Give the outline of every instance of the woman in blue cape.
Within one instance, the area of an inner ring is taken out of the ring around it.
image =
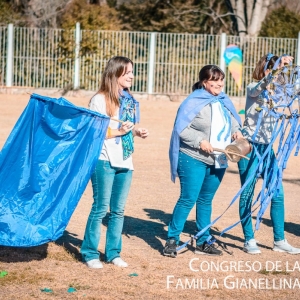
[[[227,165],[227,160],[225,155],[219,152],[214,152],[213,148],[219,148],[224,149],[234,139],[243,137],[239,130],[241,122],[232,102],[223,91],[225,74],[220,68],[214,65],[206,65],[199,71],[199,81],[193,85],[193,92],[183,101],[178,110],[172,134],[169,153],[171,168],[171,179],[175,183],[175,177],[179,177],[181,190],[180,197],[175,206],[168,230],[168,238],[163,252],[165,256],[177,257],[176,248],[180,240],[180,235],[191,209],[196,205],[196,223],[198,232],[210,224],[213,198],[223,178]],[[216,248],[210,241],[209,228],[197,240],[195,254],[222,255],[222,251]]]
[[[134,149],[134,135],[145,139],[148,135],[148,130],[144,128],[135,128],[134,124],[139,121],[139,108],[138,103],[129,92],[133,78],[133,63],[130,59],[120,56],[115,56],[109,60],[103,73],[98,93],[92,98],[89,105],[90,109],[111,117],[106,137],[94,172],[91,177],[94,201],[92,207],[87,223],[81,250],[83,260],[89,268],[101,269],[103,266],[99,259],[98,245],[100,240],[101,226],[102,221],[109,209],[109,213],[107,231],[106,235],[105,260],[119,267],[127,267],[127,264],[120,256],[122,245],[122,233],[124,217],[124,211],[125,205],[131,184],[133,168],[132,154]],[[113,119],[121,119],[121,123]]]
[[[283,67],[285,63],[289,64],[293,58],[289,56],[284,56],[280,58],[270,53],[261,58],[254,69],[253,76],[254,81],[247,86],[245,117],[244,125],[242,130],[243,136],[251,142],[253,146],[252,151],[247,155],[251,160],[241,159],[238,164],[241,182],[242,186],[248,180],[248,184],[240,195],[239,210],[241,222],[245,239],[243,250],[247,253],[252,254],[258,254],[262,252],[258,247],[255,239],[252,225],[251,210],[253,197],[257,178],[253,174],[259,163],[259,159],[269,147],[272,137],[276,120],[272,115],[262,111],[260,113],[255,109],[268,104],[264,98],[264,94],[267,90],[272,78],[271,70],[278,64],[279,68]],[[273,227],[274,241],[273,251],[284,252],[292,254],[300,254],[300,249],[293,247],[286,241],[284,233],[284,193],[282,184],[280,184],[278,190],[272,198],[271,203],[270,215]],[[264,175],[266,168],[267,170],[268,158],[261,163],[260,175],[266,180],[266,188],[270,185],[272,174]],[[269,163],[278,169],[278,164],[273,149],[271,148]]]

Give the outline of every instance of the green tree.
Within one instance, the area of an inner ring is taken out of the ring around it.
[[[5,0],[0,0],[0,26],[7,25],[7,24],[12,23],[15,25],[20,26],[24,25],[25,21],[25,17],[23,16],[22,15],[20,9],[13,4],[12,4]]]
[[[116,9],[112,8],[107,5],[101,5],[101,6],[94,4],[87,4],[87,0],[76,0],[71,2],[67,6],[63,15],[61,19],[61,27],[65,29],[74,29],[76,22],[80,22],[81,29],[88,30],[120,30],[120,23]]]
[[[122,29],[128,30],[147,31],[170,32],[204,33],[211,34],[217,34],[224,32],[231,34],[235,33],[235,29],[232,23],[231,15],[228,11],[224,1],[218,0],[159,0],[155,1],[147,0],[134,0],[129,3],[125,3],[118,8],[121,21],[122,21]]]
[[[57,48],[57,52],[60,53],[61,73],[69,61],[73,61],[75,53],[74,54],[75,42],[74,31],[76,22],[80,22],[81,33],[80,54],[82,73],[84,72],[84,68],[87,68],[89,64],[94,64],[96,59],[100,71],[101,65],[98,60],[100,52],[102,53],[101,45],[99,43],[98,30],[120,30],[120,24],[117,10],[105,4],[101,5],[95,4],[88,4],[86,0],[74,0],[66,7],[61,19],[61,26],[63,29],[61,39]],[[83,81],[81,81],[81,88],[85,88],[85,83],[90,80],[97,81],[97,79],[86,74]],[[65,91],[72,89],[72,84],[65,84]],[[103,39],[103,44],[108,44],[112,41],[108,38]],[[109,55],[107,59],[113,55]]]
[[[292,11],[291,11],[284,7],[282,7],[272,11],[267,17],[263,23],[262,28],[259,35],[269,37],[292,38],[297,38],[300,30],[300,15]]]

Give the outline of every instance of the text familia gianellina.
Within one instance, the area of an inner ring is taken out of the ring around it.
[[[177,277],[173,275],[167,275],[166,280],[166,289],[200,289],[204,290],[211,289],[229,289],[231,290],[238,289],[278,290],[283,289],[300,289],[300,281],[298,277],[300,274],[300,265],[299,261],[292,262],[286,261],[268,261],[264,262],[256,261],[204,261],[197,258],[192,258],[189,263],[189,268],[192,273],[190,277]],[[277,274],[276,278],[268,278],[267,274]],[[226,276],[217,276],[218,273],[222,273]],[[297,276],[288,276],[292,273]],[[256,273],[250,277],[251,272]]]

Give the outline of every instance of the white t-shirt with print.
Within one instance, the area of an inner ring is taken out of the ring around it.
[[[116,167],[124,168],[128,169],[133,170],[132,156],[131,156],[125,160],[123,158],[123,150],[121,137],[118,144],[116,142],[116,138],[110,138],[105,140],[101,152],[99,159],[102,160],[110,161],[111,166]],[[91,100],[89,107],[92,110],[100,113],[107,116],[105,98],[103,94],[96,94]],[[118,129],[119,123],[116,121],[111,120],[108,126],[112,129]],[[114,118],[119,119],[119,110],[118,108],[114,117]]]

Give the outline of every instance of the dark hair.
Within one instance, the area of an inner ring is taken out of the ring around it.
[[[280,57],[276,56],[272,56],[270,60],[268,62],[267,60],[267,56],[269,55],[264,55],[259,61],[256,66],[252,75],[253,79],[257,80],[259,81],[265,77],[265,65],[267,64],[267,68],[266,69],[271,69],[273,68],[275,63],[278,59]]]
[[[220,79],[220,78],[223,79],[225,78],[225,74],[224,73],[218,66],[214,65],[206,65],[200,70],[199,75],[199,81],[195,83],[192,87],[192,89],[193,91],[197,89],[203,88],[203,84],[204,82],[209,80],[216,81]]]

